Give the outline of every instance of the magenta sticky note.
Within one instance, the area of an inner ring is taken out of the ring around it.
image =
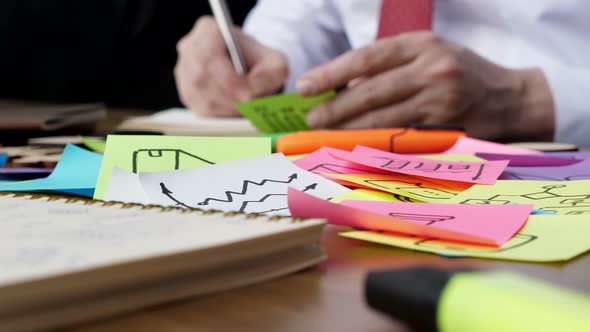
[[[357,146],[352,153],[342,153],[334,154],[334,156],[348,161],[394,173],[398,173],[433,179],[470,183],[487,184],[494,184],[508,164],[508,161],[468,162],[439,161],[392,153],[361,146]]]
[[[405,203],[369,201],[345,201],[339,203],[347,206],[401,219],[423,225],[434,226],[451,231],[463,233],[477,237],[493,240],[497,244],[505,243],[517,233],[525,223],[533,209],[533,205],[477,205],[443,204]]]
[[[560,166],[564,166],[573,165],[578,163],[582,161],[582,159],[553,157],[544,155],[519,155],[488,153],[477,153],[476,155],[480,157],[489,161],[498,160],[509,160],[509,166],[513,166],[522,167],[526,166],[539,167]]]
[[[542,154],[542,152],[508,145],[481,140],[463,136],[459,138],[453,147],[443,153],[448,154],[466,154],[487,153],[512,154],[529,155]]]

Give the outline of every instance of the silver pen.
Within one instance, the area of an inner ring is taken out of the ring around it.
[[[225,0],[209,0],[209,3],[218,26],[225,43],[232,62],[236,72],[240,75],[244,75],[247,74],[248,69],[238,42],[233,30],[233,21],[229,9]]]

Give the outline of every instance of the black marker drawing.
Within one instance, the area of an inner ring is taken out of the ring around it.
[[[226,198],[222,198],[222,199],[210,197],[197,204],[200,206],[204,206],[208,205],[211,201],[217,202],[228,203],[234,201],[234,196],[242,196],[247,194],[250,185],[255,186],[261,187],[268,183],[276,183],[289,184],[296,180],[298,176],[297,173],[293,173],[287,180],[280,180],[264,179],[260,182],[255,182],[248,180],[243,180],[241,191],[225,191]]]
[[[590,179],[590,174],[581,174],[570,176],[565,176],[560,178],[543,176],[537,175],[525,174],[521,174],[514,172],[509,171],[505,171],[500,178],[503,180],[526,180],[549,181],[570,181],[583,180]]]
[[[416,200],[409,197],[404,196],[397,194],[392,194],[393,198],[397,201],[404,202],[410,202],[414,203],[415,202],[420,202]]]
[[[270,128],[274,132],[284,132],[291,131],[295,129],[300,129],[302,130],[308,128],[304,118],[305,111],[297,109],[293,107],[282,107],[279,111],[266,109],[266,106],[258,106],[254,108],[254,110]]]
[[[404,136],[409,132],[409,128],[403,128],[400,132],[392,134],[390,137],[390,146],[389,151],[392,152],[399,152],[395,150],[397,146],[396,143],[396,139]]]
[[[520,198],[518,201],[522,203],[522,199],[530,200],[532,204],[549,202],[549,206],[540,207],[539,210],[562,214],[571,215],[590,214],[590,194],[565,195],[554,192],[558,189],[566,188],[568,184],[560,184],[558,185],[550,185],[542,187],[543,191],[523,194],[497,194],[487,198],[473,198],[462,201],[460,204],[503,204],[501,205],[516,203],[514,198]],[[564,209],[569,211],[564,213]]]
[[[435,199],[448,199],[457,195],[451,192],[436,188],[432,188],[425,186],[421,183],[412,183],[403,181],[391,180],[364,180],[364,182],[370,186],[375,186],[387,190],[399,190],[404,191],[414,196],[419,197],[430,200]],[[407,183],[407,185],[401,185],[398,183]]]
[[[246,213],[259,213],[263,214],[273,212],[284,210],[288,210],[288,207],[284,207],[274,208],[269,210],[263,211],[255,208],[247,209],[252,205],[256,206],[255,203],[262,203],[274,197],[284,197],[288,194],[265,194],[261,199],[257,200],[244,201],[238,211]],[[317,182],[313,184],[308,186],[302,191],[305,192],[315,190],[317,186]],[[281,200],[280,203],[284,205],[284,200]]]
[[[373,156],[376,159],[382,159],[383,163],[379,167],[394,171],[409,170],[418,171],[428,173],[451,173],[455,174],[460,173],[468,173],[473,174],[471,179],[475,181],[481,178],[481,177],[485,168],[485,163],[475,164],[463,164],[457,165],[450,163],[431,161],[426,161],[422,162],[402,160],[386,157]]]
[[[370,172],[365,169],[357,168],[335,164],[325,163],[327,164],[319,164],[307,170],[313,173],[319,174],[323,173],[332,174],[368,174],[391,175],[390,173],[375,171],[371,170]]]
[[[153,163],[156,157],[158,164],[166,164],[167,166],[160,169],[175,170],[180,169],[183,163],[189,160],[192,166],[196,166],[195,163],[201,163],[204,165],[211,165],[216,163],[185,151],[181,149],[140,149],[133,152],[132,157],[132,169],[133,173],[136,173],[144,171],[154,171],[148,168],[142,169],[144,163],[149,164]]]
[[[453,216],[434,215],[424,214],[402,213],[398,212],[390,212],[389,214],[390,216],[406,220],[418,222],[425,225],[435,225],[435,224],[453,220],[457,217]]]
[[[176,205],[186,208],[192,208],[192,207],[178,200],[173,196],[173,192],[167,188],[165,184],[164,183],[160,183],[161,190],[163,195],[167,196],[168,198],[176,203]]]
[[[265,179],[260,182],[256,182],[245,180],[242,185],[242,190],[238,192],[234,191],[225,191],[226,198],[222,199],[209,197],[193,206],[182,201],[174,196],[172,191],[162,181],[160,184],[161,192],[178,206],[188,208],[192,208],[206,206],[212,203],[232,203],[237,202],[237,197],[247,195],[250,186],[262,187],[269,183],[290,184],[297,179],[297,173],[290,175],[287,181]],[[249,213],[268,213],[289,209],[285,204],[286,190],[282,193],[264,193],[261,198],[242,201],[240,206],[236,212]],[[268,210],[268,204],[262,204],[263,208],[256,208],[262,203],[266,203],[277,198],[277,206]],[[302,191],[305,192],[311,191],[316,189],[318,184],[314,183],[305,187]]]
[[[450,242],[442,241],[434,239],[422,239],[414,243],[417,246],[439,250],[448,250],[466,253],[499,253],[509,251],[529,244],[537,240],[539,236],[527,234],[519,233],[499,248],[480,246],[464,246],[460,244],[454,244]]]

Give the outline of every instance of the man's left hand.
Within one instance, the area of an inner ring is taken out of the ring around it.
[[[331,100],[320,104],[308,114],[309,125],[314,128],[365,128],[400,127],[416,124],[460,124],[466,127],[470,136],[486,139],[516,139],[533,138],[537,140],[551,140],[555,126],[552,95],[541,69],[510,69],[499,66],[469,50],[429,32],[422,31],[403,34],[395,37],[380,40],[367,47],[350,51],[330,62],[304,74],[297,80],[297,89],[300,94],[310,96],[343,86],[348,87]]]

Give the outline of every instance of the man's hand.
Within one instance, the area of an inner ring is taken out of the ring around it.
[[[212,17],[202,17],[197,22],[191,32],[180,40],[177,45],[178,59],[174,72],[177,86],[181,100],[186,107],[201,115],[216,116],[235,116],[239,114],[235,108],[235,103],[274,93],[284,84],[288,77],[288,69],[286,57],[279,52],[264,46],[251,37],[236,29],[235,33],[242,50],[249,71],[246,76],[241,76],[236,73],[229,57],[225,44],[215,21]]]
[[[513,70],[501,67],[460,46],[445,40],[429,32],[414,32],[378,41],[368,47],[350,51],[331,62],[316,68],[302,75],[297,82],[298,93],[308,96],[345,85],[349,87],[333,99],[319,105],[308,114],[308,121],[311,127],[363,128],[407,126],[414,123],[427,124],[461,124],[465,126],[470,136],[487,139],[522,139],[551,140],[555,126],[552,95],[541,69],[527,69]]]

